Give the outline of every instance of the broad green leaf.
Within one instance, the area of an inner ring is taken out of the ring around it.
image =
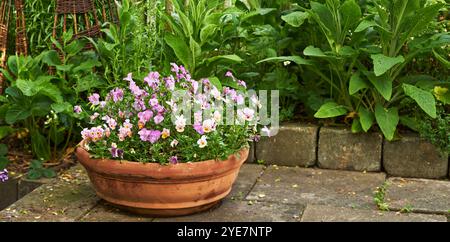
[[[36,157],[40,159],[47,160],[49,160],[51,156],[51,153],[49,145],[46,137],[39,133],[40,132],[36,130],[31,132],[31,138],[32,150]]]
[[[40,91],[40,93],[48,97],[54,101],[55,102],[59,103],[63,102],[63,99],[61,91],[57,86],[49,82],[42,84],[42,88]]]
[[[191,37],[190,38],[189,44],[193,60],[192,62],[195,63],[195,61],[199,56],[200,58],[201,52],[201,48],[199,44]]]
[[[306,47],[303,52],[304,54],[304,55],[308,56],[323,57],[327,57],[327,56],[321,49],[310,45],[311,46]]]
[[[403,84],[402,86],[405,93],[408,96],[415,100],[417,104],[421,107],[423,111],[433,118],[436,118],[437,114],[436,113],[436,104],[435,99],[432,93],[429,92],[408,84]]]
[[[332,13],[330,11],[325,5],[317,2],[311,1],[311,8],[312,12],[316,14],[316,19],[321,22],[318,23],[323,26],[334,34],[336,31],[335,22],[333,19]]]
[[[0,170],[1,170],[5,169],[10,162],[6,157],[2,156],[0,156]]]
[[[0,126],[0,140],[4,138],[10,134],[10,133],[14,131],[14,129],[10,126]]]
[[[261,60],[256,63],[256,64],[273,61],[278,62],[290,61],[295,63],[299,65],[312,65],[311,61],[305,59],[299,56],[282,56],[278,57],[272,57]]]
[[[375,107],[375,118],[382,132],[387,140],[393,140],[397,125],[399,121],[398,111],[396,107],[393,107],[389,109],[385,109],[382,105],[377,103]]]
[[[27,174],[27,178],[31,180],[37,180],[41,178],[42,176],[41,172],[39,170],[31,169],[30,169]]]
[[[93,88],[98,88],[103,86],[107,83],[94,74],[90,75],[84,76],[81,78],[77,79],[75,89],[78,92],[83,92],[89,90]]]
[[[360,74],[358,71],[351,76],[349,84],[349,94],[352,95],[361,90],[369,87],[365,80],[361,78]]]
[[[291,13],[290,13],[281,17],[281,19],[290,25],[294,27],[298,27],[302,25],[304,22],[309,16],[309,14],[305,12],[296,11]]]
[[[203,43],[207,42],[210,37],[214,35],[218,28],[217,25],[213,24],[209,24],[207,25],[201,29],[200,35],[200,39],[202,43]]]
[[[189,47],[183,40],[183,39],[170,34],[167,34],[164,39],[167,44],[172,48],[176,56],[181,62],[184,66],[188,67],[192,67],[192,55]]]
[[[433,53],[436,59],[440,61],[447,69],[450,69],[450,61],[448,60],[443,56],[438,53],[434,50],[433,49]]]
[[[364,73],[372,84],[373,84],[376,90],[388,101],[391,99],[392,93],[392,81],[385,75],[378,77],[373,74],[375,73],[369,72],[364,72]]]
[[[402,63],[406,60],[402,57],[404,56],[390,57],[386,56],[382,54],[373,54],[375,55],[371,55],[372,61],[373,59],[374,68],[374,72],[376,76],[380,76],[397,64]]]
[[[73,72],[83,71],[87,71],[92,72],[92,69],[95,67],[100,67],[101,65],[101,63],[97,60],[91,59],[93,60],[87,60],[85,61],[73,68]]]
[[[417,122],[416,118],[407,116],[400,116],[400,123],[405,126],[409,128],[414,131],[418,131],[420,127],[419,126],[418,122]]]
[[[340,11],[342,15],[342,22],[347,28],[345,29],[350,29],[358,23],[362,15],[361,10],[359,6],[355,1],[356,0],[347,0],[340,6]]]
[[[245,61],[243,59],[238,56],[233,54],[234,55],[225,55],[215,56],[207,59],[206,61],[209,63],[211,63],[215,61],[223,60],[236,63],[241,63],[239,62]]]
[[[65,112],[70,113],[71,113],[73,108],[71,104],[67,102],[63,102],[61,103],[53,103],[51,106],[52,109],[57,113]]]
[[[42,62],[50,66],[54,66],[61,65],[62,63],[59,57],[58,52],[54,50],[52,50],[44,52],[42,58]]]
[[[24,107],[20,105],[14,104],[8,109],[6,113],[5,120],[7,124],[13,124],[18,121],[23,120],[31,116],[31,110],[26,107]]]
[[[75,55],[81,51],[84,47],[85,45],[86,44],[82,42],[84,41],[77,40],[73,41],[71,43],[64,47],[64,51],[69,55]]]
[[[324,104],[319,108],[319,109],[314,115],[315,118],[326,118],[335,117],[343,115],[347,113],[347,109],[345,107],[334,102],[328,102]]]
[[[213,84],[219,91],[223,89],[222,86],[221,81],[216,77],[212,77],[208,78],[212,85]]]
[[[353,120],[351,128],[352,133],[358,133],[362,131],[362,129],[360,121],[358,118],[357,118],[353,119]]]
[[[365,30],[370,27],[377,26],[379,25],[374,21],[370,20],[364,20],[362,21],[361,21],[355,30],[355,32],[361,32]]]
[[[362,129],[366,132],[370,129],[374,121],[374,116],[372,112],[363,107],[360,107],[358,111],[358,113]]]

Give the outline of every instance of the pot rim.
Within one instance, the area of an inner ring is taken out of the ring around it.
[[[101,159],[94,159],[90,158],[90,154],[83,146],[84,141],[82,141],[76,148],[75,154],[80,162],[86,169],[105,176],[118,179],[134,178],[148,180],[175,180],[192,179],[194,178],[199,179],[223,175],[241,166],[248,157],[249,149],[248,147],[244,147],[235,154],[230,155],[227,160],[217,160],[213,159],[204,161],[182,163],[162,165],[158,163],[146,163],[123,160]],[[239,153],[239,157],[235,155]]]

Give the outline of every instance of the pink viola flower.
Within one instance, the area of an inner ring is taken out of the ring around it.
[[[140,139],[143,141],[149,142],[153,144],[154,143],[155,143],[160,139],[161,135],[161,131],[157,130],[148,130],[144,128],[137,133],[140,135]]]
[[[90,116],[90,120],[93,121],[98,118],[98,117],[100,114],[96,112],[94,114]]]
[[[234,101],[239,105],[245,104],[244,103],[245,99],[244,99],[243,95],[239,94],[235,97]]]
[[[75,108],[73,109],[75,113],[79,114],[80,112],[81,114],[82,110],[81,106],[77,105],[73,107]]]
[[[106,105],[106,101],[100,101],[100,105],[99,103],[100,108],[102,108],[103,109]]]
[[[178,157],[176,156],[172,156],[169,158],[169,162],[172,164],[177,164],[178,162]]]
[[[193,127],[195,131],[201,135],[205,134],[204,133],[202,125],[199,123],[195,124],[194,123]]]
[[[115,129],[117,125],[117,123],[115,119],[111,118],[110,117],[106,115],[107,116],[102,117],[102,120],[104,120],[108,126],[110,128],[112,129],[110,130],[115,130]]]
[[[129,81],[129,82],[133,81],[132,77],[132,73],[128,73],[127,75],[128,76],[123,79],[124,80]]]
[[[159,102],[157,98],[156,97],[152,97],[149,101],[149,105],[152,107],[156,106],[156,104],[157,106]]]
[[[171,71],[175,73],[179,73],[180,69],[180,67],[175,63],[170,63],[171,67]]]
[[[238,115],[241,120],[249,121],[253,120],[255,111],[253,109],[247,108],[243,108],[245,109],[239,109],[237,112]]]
[[[233,77],[233,75],[231,71],[227,71],[225,75],[227,77]]]
[[[155,90],[157,89],[160,82],[159,77],[160,79],[160,74],[157,72],[151,72],[144,78],[144,82],[148,84],[148,86]]]
[[[202,115],[202,111],[198,111],[194,113],[194,124],[201,124],[202,122],[202,118],[203,120]]]
[[[237,84],[245,88],[247,88],[247,86],[245,82],[241,80],[239,80],[238,79]]]
[[[176,130],[181,133],[182,131],[183,133],[186,125],[186,120],[183,115],[181,115],[176,117],[175,126],[176,126]]]
[[[197,81],[193,80],[191,80],[192,92],[193,94],[197,93],[197,92],[199,88],[199,83]]]
[[[116,88],[112,90],[111,90],[109,94],[109,97],[112,98],[112,99],[115,103],[120,101],[123,100],[124,93],[122,89],[120,88]]]
[[[164,117],[160,114],[159,114],[155,116],[154,119],[155,124],[160,124],[164,119]]]
[[[147,111],[139,112],[138,114],[139,122],[145,125],[147,122],[151,120],[153,116],[153,112],[150,110],[145,110]]]
[[[173,76],[170,76],[164,79],[165,81],[165,87],[171,91],[174,91],[175,89],[175,78],[174,80]]]
[[[165,128],[164,128],[161,134],[161,137],[164,139],[168,138],[170,135],[170,130]]]
[[[171,140],[170,146],[173,148],[177,146],[179,142],[177,140],[173,140],[172,142]]]
[[[93,106],[99,105],[100,101],[100,95],[98,93],[94,93],[88,97],[89,102],[93,105],[95,105]]]
[[[133,109],[137,111],[146,110],[147,108],[144,103],[143,99],[139,98],[136,98],[133,104]]]

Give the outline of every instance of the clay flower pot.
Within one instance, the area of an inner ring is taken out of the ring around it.
[[[155,216],[175,216],[191,214],[209,209],[229,194],[239,172],[241,166],[248,157],[249,149],[243,149],[236,155],[230,155],[227,160],[220,161],[216,160],[210,160],[199,162],[162,165],[155,163],[144,163],[103,159],[91,159],[89,153],[82,146],[77,148],[76,155],[80,163],[85,167],[91,182],[99,197],[117,206],[133,212]]]

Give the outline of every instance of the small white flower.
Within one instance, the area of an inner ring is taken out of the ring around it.
[[[217,123],[221,121],[220,120],[222,119],[222,114],[218,111],[216,110],[213,114],[213,118]]]
[[[199,148],[203,148],[207,146],[207,138],[204,134],[197,142],[197,143],[199,146]]]
[[[269,137],[271,136],[271,130],[266,126],[264,126],[261,130],[262,134],[264,134]]]
[[[173,140],[170,144],[170,145],[172,148],[178,145],[179,142],[177,140]]]
[[[203,121],[202,128],[205,133],[208,133],[213,131],[215,127],[215,123],[213,119],[208,119]]]
[[[284,61],[283,64],[285,66],[287,66],[291,64],[291,61]]]
[[[184,132],[184,129],[186,125],[186,120],[183,115],[181,115],[176,117],[175,126],[176,124],[176,130],[179,132]]]

